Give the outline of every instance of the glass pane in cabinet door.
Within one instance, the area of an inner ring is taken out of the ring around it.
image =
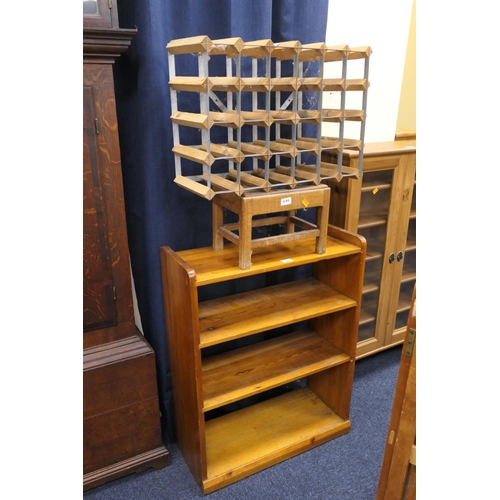
[[[367,251],[359,331],[358,336],[358,342],[376,337],[376,323],[381,281],[383,258],[387,232],[387,225],[390,206],[393,170],[377,172],[364,172],[363,177],[359,219],[357,232],[366,238],[367,244]]]
[[[382,258],[372,258],[368,255],[365,265],[365,277],[363,287],[363,291],[361,307],[360,322],[358,336],[358,342],[375,337],[375,326],[379,295],[379,286],[382,262]]]
[[[408,234],[405,248],[402,277],[400,287],[400,291],[395,326],[395,330],[407,328],[408,316],[410,310],[412,294],[416,281],[416,190],[414,185],[412,203],[408,228]]]
[[[117,14],[117,10],[116,1],[112,2],[108,0],[83,0],[83,27],[88,29],[97,28],[113,28],[113,16]]]
[[[97,14],[98,12],[97,0],[83,0],[83,14],[86,15],[90,15]]]

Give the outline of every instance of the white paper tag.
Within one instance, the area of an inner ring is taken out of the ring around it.
[[[292,203],[292,199],[291,197],[281,198],[281,206],[290,205]]]

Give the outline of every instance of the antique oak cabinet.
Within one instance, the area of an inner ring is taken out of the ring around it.
[[[84,2],[83,35],[83,484],[84,490],[97,486],[115,478],[150,467],[160,468],[170,464],[170,455],[163,443],[161,434],[155,359],[153,350],[136,328],[133,308],[132,289],[127,238],[112,65],[120,54],[127,50],[135,31],[119,29],[115,1],[104,1]]]

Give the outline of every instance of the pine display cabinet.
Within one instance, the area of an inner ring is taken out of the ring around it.
[[[366,268],[358,336],[357,359],[403,342],[409,313],[413,289],[416,282],[416,140],[399,139],[391,142],[365,143],[362,178],[345,177],[339,182],[326,182],[331,188],[329,223],[363,235],[367,242]],[[344,151],[343,164],[355,167],[358,157],[356,152]],[[322,161],[336,163],[337,159],[335,155],[324,154]]]

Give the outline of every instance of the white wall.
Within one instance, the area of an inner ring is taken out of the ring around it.
[[[373,51],[369,64],[369,76],[370,86],[368,92],[366,129],[364,142],[392,141],[396,130],[402,81],[404,72],[406,51],[411,17],[413,0],[342,0],[329,0],[326,40],[326,45],[370,46]],[[363,74],[359,66],[353,65],[361,61],[348,61],[348,71],[352,68],[351,78],[362,78]],[[359,139],[359,125],[351,124],[351,128],[345,128],[345,137]],[[334,107],[335,96],[326,92],[323,99],[323,108]],[[322,130],[322,135],[336,135],[327,123]],[[325,76],[328,76],[328,67],[325,67]],[[361,107],[353,103],[353,108]]]
[[[413,0],[412,12],[408,40],[407,48],[400,100],[397,127],[402,130],[416,130],[416,0]]]

